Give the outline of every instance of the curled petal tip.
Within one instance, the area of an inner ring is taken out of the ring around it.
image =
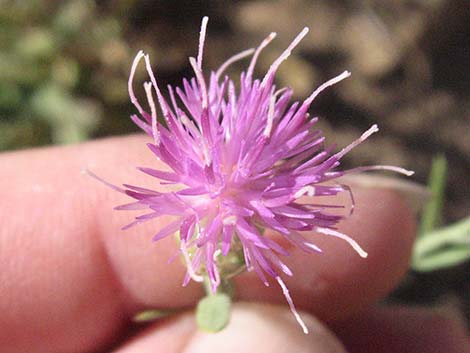
[[[340,81],[350,77],[351,76],[351,72],[347,70],[346,70],[341,73],[341,74],[336,77],[336,79],[335,83],[339,82]]]

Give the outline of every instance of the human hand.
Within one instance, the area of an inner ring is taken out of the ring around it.
[[[340,229],[357,240],[370,256],[363,260],[345,244],[319,234],[314,240],[325,252],[320,255],[305,254],[294,248],[286,262],[295,274],[286,280],[294,300],[311,331],[310,335],[304,335],[286,306],[284,297],[277,287],[266,288],[255,275],[246,273],[236,278],[237,300],[243,301],[234,305],[231,324],[221,333],[210,334],[197,331],[191,309],[203,293],[197,283],[181,288],[185,267],[177,261],[167,264],[167,260],[177,251],[172,237],[153,243],[150,237],[168,221],[164,218],[143,224],[124,232],[119,229],[130,220],[130,214],[113,211],[113,207],[126,201],[123,195],[111,192],[79,171],[87,167],[110,182],[132,181],[139,185],[151,185],[152,180],[134,169],[134,165],[155,165],[155,158],[146,150],[141,135],[103,140],[76,146],[58,147],[7,153],[0,156],[0,181],[4,188],[0,200],[1,229],[0,236],[0,351],[10,353],[106,352],[134,352],[194,353],[201,352],[338,353],[346,351],[341,342],[352,352],[450,352],[461,353],[465,351],[466,336],[458,325],[442,316],[417,309],[376,308],[373,304],[393,288],[407,269],[415,231],[412,213],[396,194],[387,190],[355,189],[356,207],[354,215],[341,223]],[[143,330],[136,329],[130,319],[137,312],[147,308],[188,309],[182,313],[159,321]],[[327,322],[335,334],[319,322]]]

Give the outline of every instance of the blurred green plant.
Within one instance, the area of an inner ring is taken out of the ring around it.
[[[456,223],[440,228],[442,220],[442,212],[445,200],[445,192],[447,176],[447,162],[445,156],[439,155],[433,161],[428,186],[432,196],[424,208],[421,220],[420,231],[414,247],[412,261],[412,267],[415,271],[422,272],[427,272],[439,270],[459,265],[470,260],[470,216]]]
[[[442,224],[442,212],[444,205],[447,180],[447,161],[444,155],[439,155],[434,158],[431,166],[431,170],[428,182],[428,188],[431,194],[431,197],[424,207],[421,219],[418,237],[424,236]]]
[[[144,323],[153,321],[170,316],[178,312],[177,310],[168,310],[150,309],[152,310],[148,310],[137,313],[133,318],[134,323]]]
[[[103,116],[103,106],[127,105],[126,82],[128,65],[130,58],[130,50],[123,38],[123,26],[126,14],[134,1],[116,0],[104,11],[91,0],[69,0],[57,2],[44,0],[16,1],[1,1],[0,12],[0,150],[52,143],[73,143],[87,139],[98,128]],[[113,125],[113,120],[107,121],[107,125]]]

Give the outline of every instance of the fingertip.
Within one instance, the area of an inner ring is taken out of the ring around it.
[[[205,353],[209,352],[230,353],[246,353],[259,352],[282,353],[341,353],[346,352],[342,345],[329,330],[324,327],[320,322],[308,314],[302,313],[310,329],[310,333],[305,335],[287,308],[262,304],[236,303],[233,308],[229,325],[219,333],[208,333],[198,330],[194,325],[194,318],[193,313],[184,314],[170,321],[165,325],[158,325],[117,352],[122,353],[140,353],[153,352],[157,349],[162,352],[175,353]]]
[[[196,330],[195,321],[194,317],[189,312],[159,321],[143,331],[121,347],[113,352],[116,353],[152,353],[156,352],[175,353],[181,353]]]
[[[125,230],[121,228],[132,222],[136,216],[141,215],[142,211],[114,211],[114,207],[133,201],[127,196],[112,190],[90,178],[88,185],[96,195],[93,199],[96,209],[94,224],[100,237],[100,242],[104,248],[106,256],[115,276],[120,283],[123,296],[124,309],[130,316],[139,310],[150,308],[185,307],[193,304],[196,298],[202,294],[202,289],[193,283],[183,290],[182,285],[185,274],[185,266],[177,259],[169,263],[178,253],[177,243],[174,237],[169,236],[156,242],[152,241],[152,236],[173,220],[171,217],[164,216],[138,224]],[[166,169],[145,146],[146,137],[140,135],[132,135],[127,137],[111,138],[92,142],[82,145],[81,153],[85,155],[83,159],[93,166],[94,172],[107,181],[118,184],[127,183],[159,190],[163,188],[158,181],[135,169],[135,165],[150,165],[162,169]],[[128,158],[132,163],[121,163]]]
[[[298,249],[292,249],[292,255],[285,260],[294,274],[292,278],[285,278],[297,307],[308,310],[327,322],[344,318],[386,295],[396,285],[408,268],[415,231],[414,215],[406,203],[394,192],[390,190],[364,189],[355,188],[354,193],[357,205],[354,214],[339,224],[339,231],[354,239],[368,254],[367,258],[362,257],[344,240],[324,234],[309,234],[308,239],[324,251],[320,254],[306,254]],[[246,300],[267,300],[273,302],[285,302],[277,287],[261,290],[254,275],[249,273],[237,279],[240,297]],[[330,202],[346,203],[347,199],[338,198]]]
[[[263,304],[238,303],[234,305],[230,324],[222,331],[216,334],[207,333],[197,330],[182,353],[204,353],[209,352],[232,353],[250,353],[258,351],[274,353],[341,353],[345,352],[341,343],[317,320],[307,313],[301,314],[310,330],[310,334],[304,334],[301,328],[288,308]]]

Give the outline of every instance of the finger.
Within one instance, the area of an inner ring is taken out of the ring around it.
[[[469,339],[465,332],[464,325],[458,319],[426,309],[401,307],[386,307],[373,309],[335,326],[335,330],[348,348],[350,352],[372,353],[378,352],[389,353],[402,352],[419,353],[423,352],[432,353],[446,352],[451,353],[462,353],[469,352]]]
[[[352,250],[346,242],[323,235],[311,235],[310,239],[323,249],[324,254],[305,254],[297,249],[291,249],[292,255],[285,260],[294,273],[294,277],[287,281],[295,301],[299,307],[310,310],[323,319],[329,321],[345,317],[389,292],[396,284],[407,269],[415,232],[413,215],[407,206],[395,193],[385,190],[359,189],[355,192],[356,206],[354,215],[340,224],[340,230],[351,236],[369,252],[368,259],[363,259]],[[194,300],[193,290],[186,290],[182,296],[180,284],[184,274],[178,261],[168,268],[165,261],[177,251],[173,239],[169,238],[160,243],[150,244],[149,237],[157,231],[154,227],[160,227],[153,222],[132,230],[124,236],[107,236],[104,241],[111,262],[133,298],[129,303],[138,303],[147,306],[169,306],[191,304]],[[241,276],[236,280],[238,297],[244,300],[268,301],[282,303],[286,302],[282,292],[275,282],[268,290],[254,274]],[[124,218],[129,215],[113,212],[102,225],[102,234],[114,234],[119,232],[119,226],[125,223]],[[340,204],[349,204],[348,195],[342,195],[335,201]],[[158,276],[155,276],[155,269],[159,269]],[[110,216],[116,222],[108,222]]]
[[[0,208],[2,223],[0,230],[0,323],[0,351],[11,352],[86,352],[95,349],[112,340],[129,318],[126,304],[133,301],[128,299],[130,295],[109,259],[111,255],[103,244],[106,238],[100,225],[108,223],[123,223],[125,216],[119,222],[111,208],[123,199],[81,173],[84,168],[101,167],[100,172],[106,169],[112,172],[119,168],[122,174],[132,174],[134,168],[126,160],[146,160],[138,157],[140,150],[136,147],[144,143],[144,139],[136,136],[76,146],[48,148],[2,154],[0,158],[0,182],[3,186]],[[113,237],[126,236],[117,227],[106,235]],[[152,266],[146,274],[147,279],[153,277],[160,268]],[[187,295],[182,291],[176,302]],[[133,259],[138,263],[140,254]],[[152,243],[147,239],[146,244],[151,247]],[[129,236],[139,239],[135,233]]]
[[[256,351],[275,353],[341,353],[345,351],[341,343],[317,320],[305,313],[304,316],[308,324],[313,329],[309,335],[303,334],[288,309],[276,306],[258,304],[238,303],[233,306],[230,323],[224,330],[218,333],[207,333],[197,330],[194,324],[193,312],[182,315],[163,324],[158,324],[115,353],[142,353],[159,351],[170,353],[204,353],[209,352],[232,353],[251,353]]]
[[[299,307],[310,310],[323,320],[330,321],[343,318],[382,297],[392,289],[407,270],[415,232],[415,219],[409,208],[397,194],[389,190],[356,189],[355,193],[356,205],[354,215],[342,222],[338,228],[354,239],[370,254],[366,259],[361,258],[348,244],[338,239],[322,235],[311,234],[310,239],[323,249],[323,254],[306,254],[295,248],[288,249],[293,253],[285,259],[295,276],[286,280],[295,302]],[[163,218],[156,222],[144,224],[122,236],[105,236],[104,243],[112,264],[132,298],[127,303],[148,306],[178,306],[192,304],[200,292],[197,285],[182,291],[180,284],[184,275],[184,268],[178,260],[167,267],[166,260],[176,252],[175,241],[170,238],[151,244],[148,239],[167,221]],[[275,282],[267,289],[253,272],[236,278],[238,299],[246,300],[267,301],[285,303],[282,292]],[[109,211],[110,215],[101,224],[101,234],[116,234],[120,232],[119,227],[129,221],[128,214]],[[348,205],[349,195],[342,195],[329,202]],[[114,205],[120,203],[117,199],[120,195],[115,195]],[[149,185],[147,179],[143,185]],[[128,178],[135,178],[135,174]]]
[[[354,214],[339,224],[339,230],[357,241],[368,253],[368,258],[361,258],[345,241],[319,234],[312,234],[308,237],[323,250],[323,254],[306,254],[298,249],[290,249],[292,253],[285,261],[294,273],[293,277],[285,279],[297,305],[314,313],[323,320],[329,322],[345,318],[387,294],[397,283],[409,267],[409,260],[415,233],[415,222],[412,212],[398,195],[388,190],[355,189],[356,208]],[[240,297],[247,300],[267,300],[279,302],[283,301],[282,293],[277,286],[262,289],[259,281],[254,274],[247,274],[237,278]],[[347,204],[347,200],[338,200],[349,196],[343,195],[334,200],[339,204]]]
[[[156,188],[161,187],[152,179],[136,172],[133,166],[158,164],[144,146],[145,139],[139,136],[99,141],[77,146],[11,153],[1,156],[0,182],[7,186],[0,200],[0,213],[3,217],[0,232],[0,311],[0,347],[9,352],[85,351],[111,339],[137,309],[147,307],[180,307],[194,304],[201,293],[199,286],[191,284],[187,289],[180,288],[185,269],[178,260],[167,266],[167,259],[176,252],[175,241],[170,238],[154,243],[149,239],[169,220],[165,218],[143,224],[123,233],[120,228],[132,218],[132,213],[112,211],[113,206],[130,201],[124,196],[109,189],[79,172],[87,167],[112,183],[127,182]],[[387,291],[405,269],[412,240],[413,221],[405,205],[392,193],[367,190],[356,190],[357,212],[342,227],[370,253],[367,259],[361,259],[339,240],[318,236],[318,244],[324,248],[324,254],[305,256],[293,250],[291,263],[295,276],[288,284],[299,306],[317,311],[324,317],[328,317],[328,307],[344,310],[357,307]],[[239,297],[254,300],[266,300],[285,303],[279,289],[266,290],[257,278],[247,275],[239,284]],[[365,203],[372,203],[376,206],[368,211]],[[37,342],[45,345],[38,349]]]

